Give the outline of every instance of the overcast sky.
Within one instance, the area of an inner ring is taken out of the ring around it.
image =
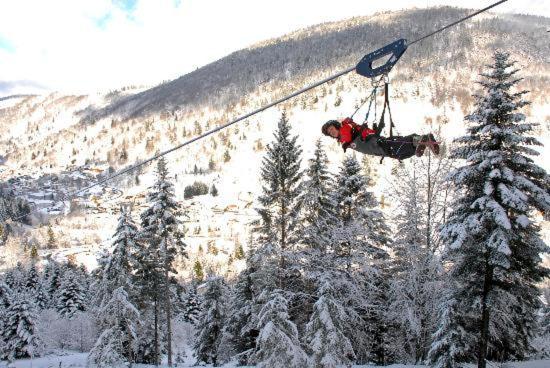
[[[327,21],[339,20],[354,16],[369,15],[377,11],[441,5],[450,5],[471,8],[482,8],[497,0],[394,0],[390,1],[368,0],[281,0],[273,1],[241,0],[0,0],[0,97],[16,93],[30,93],[57,90],[71,93],[86,93],[96,90],[112,89],[129,84],[155,84],[167,79],[172,79],[258,41],[279,36],[300,28]],[[498,8],[499,12],[526,13],[550,17],[550,0],[510,0]]]

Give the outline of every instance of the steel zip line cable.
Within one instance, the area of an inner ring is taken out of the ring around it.
[[[286,96],[239,117],[227,123],[215,128],[189,140],[160,153],[143,161],[137,163],[125,169],[83,188],[68,194],[65,198],[71,198],[96,186],[103,184],[153,161],[183,147],[188,145],[226,128],[252,116],[301,94],[326,83],[349,73],[355,70],[357,66],[353,66],[337,73]],[[438,29],[422,37],[407,43],[407,46],[410,46],[469,19],[501,4],[509,0],[501,0],[445,26]],[[26,215],[11,219],[15,220],[28,216]]]

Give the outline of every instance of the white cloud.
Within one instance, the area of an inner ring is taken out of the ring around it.
[[[469,0],[451,2],[430,0],[400,0],[388,2],[357,0],[281,0],[274,2],[251,0],[161,0],[138,0],[131,12],[123,8],[124,1],[94,0],[85,1],[63,0],[47,1],[14,0],[0,2],[0,38],[8,41],[13,51],[0,49],[0,81],[30,80],[53,89],[77,92],[113,88],[129,84],[154,84],[166,79],[171,79],[255,42],[282,35],[298,28],[326,21],[338,20],[348,17],[372,14],[377,11],[448,4],[465,7],[480,8],[493,2]],[[512,1],[499,7],[501,12],[522,12],[550,16],[550,10],[546,0]]]

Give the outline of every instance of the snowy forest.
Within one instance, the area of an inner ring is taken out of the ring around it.
[[[536,126],[522,111],[529,103],[526,92],[518,88],[522,73],[507,53],[499,51],[481,73],[473,110],[464,117],[465,132],[443,147],[442,155],[414,158],[395,165],[387,195],[397,206],[388,217],[373,192],[374,163],[349,152],[334,172],[329,169],[331,159],[323,142],[317,140],[313,156],[305,158],[291,121],[283,110],[271,141],[267,145],[258,176],[263,187],[258,198],[251,246],[245,253],[246,267],[232,279],[202,269],[200,262],[193,265],[192,280],[182,281],[175,268],[187,255],[184,220],[189,216],[184,203],[176,201],[170,163],[161,158],[156,165],[154,184],[148,188],[145,209],[121,206],[110,252],[101,253],[92,271],[70,260],[64,263],[51,259],[43,266],[32,259],[0,275],[0,359],[13,363],[22,358],[33,358],[64,349],[87,353],[86,364],[91,367],[111,367],[144,364],[279,367],[350,367],[354,365],[424,364],[440,368],[460,367],[469,362],[484,368],[490,363],[550,358],[550,306],[549,269],[542,265],[542,256],[550,250],[540,235],[540,226],[550,212],[550,176],[532,160],[541,144],[532,134]],[[53,231],[47,241],[56,242]]]

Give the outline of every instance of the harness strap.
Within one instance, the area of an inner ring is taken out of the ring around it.
[[[389,99],[389,83],[385,82],[384,89],[384,104],[379,123],[376,130],[376,133],[379,137],[381,133],[385,126],[385,114],[386,108],[387,106],[389,117],[390,123],[390,127],[389,138],[393,137],[393,129],[395,126],[393,121]]]
[[[393,128],[395,127],[392,116],[391,111],[389,99],[389,83],[386,83],[385,86],[385,104],[387,104],[390,122],[390,127],[389,136],[390,138],[393,137]]]

